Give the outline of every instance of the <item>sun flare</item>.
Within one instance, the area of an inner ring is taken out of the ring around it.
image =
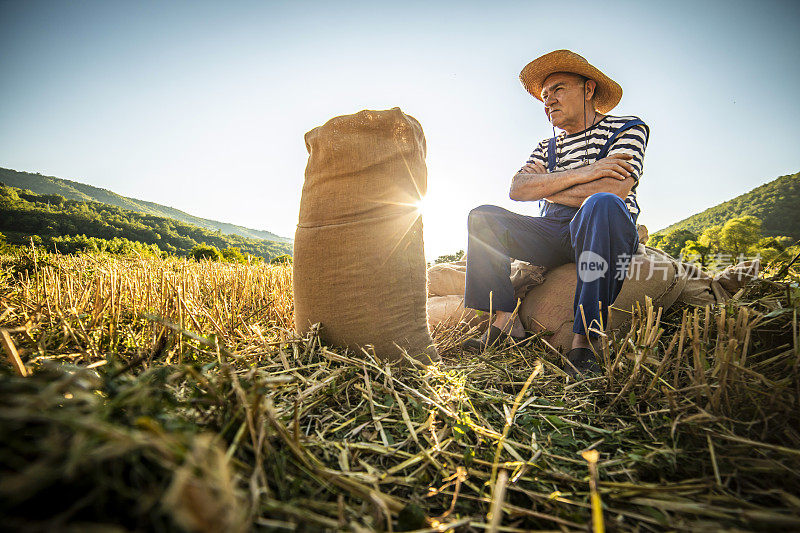
[[[423,217],[423,221],[425,218],[425,204],[424,199],[421,198],[421,199],[417,201],[413,204],[418,213]]]

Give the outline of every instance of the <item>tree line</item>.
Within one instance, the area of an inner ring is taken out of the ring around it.
[[[269,261],[276,257],[292,253],[292,244],[248,238],[236,235],[225,235],[176,220],[132,211],[101,203],[71,200],[56,194],[38,194],[22,189],[0,185],[0,229],[9,244],[16,245],[30,244],[30,239],[52,251],[71,253],[82,251],[105,251],[113,253],[126,253],[118,250],[135,250],[141,253],[165,253],[182,256],[194,256],[192,251],[206,247],[215,248],[220,254],[229,249],[228,256],[238,260],[237,252],[245,258],[249,255]]]
[[[92,186],[87,184],[41,174],[0,168],[0,184],[25,189],[40,195],[57,194],[68,199],[86,202],[96,202],[138,212],[176,220],[213,231],[219,230],[224,234],[235,234],[247,238],[281,242],[288,240],[268,231],[249,228],[194,216],[174,208],[133,198],[122,196],[112,191]]]
[[[743,260],[759,257],[763,265],[778,258],[789,258],[800,251],[800,247],[793,237],[764,235],[763,222],[755,216],[748,215],[731,219],[722,224],[711,225],[699,233],[686,229],[678,229],[662,234],[654,234],[646,244],[660,249],[674,257],[681,257],[686,260],[698,263],[705,268],[720,268]]]
[[[679,229],[685,229],[700,235],[708,228],[716,225],[723,226],[729,219],[751,215],[761,221],[763,235],[788,236],[796,240],[800,239],[800,218],[797,213],[800,205],[800,172],[795,174],[782,176],[737,197],[717,205],[678,222],[664,229],[663,233],[670,233]]]

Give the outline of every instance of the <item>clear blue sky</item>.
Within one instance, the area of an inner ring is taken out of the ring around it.
[[[576,50],[622,85],[625,95],[613,114],[638,114],[652,127],[639,193],[640,221],[655,230],[782,175],[800,171],[800,1],[596,2],[126,2],[104,1],[0,2],[0,166],[72,179],[184,210],[193,214],[293,236],[306,160],[303,133],[337,115],[398,106],[421,121],[428,141],[429,192],[425,212],[426,254],[431,257],[466,247],[466,215],[472,207],[489,202],[530,214],[536,207],[508,200],[508,183],[538,141],[553,134],[538,102],[526,93],[517,79],[520,69],[533,58],[560,47]]]

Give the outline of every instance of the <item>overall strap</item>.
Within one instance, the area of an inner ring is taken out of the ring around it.
[[[547,154],[547,170],[551,173],[555,171],[556,161],[556,148],[555,137],[548,139]],[[542,199],[537,203],[539,204],[540,216],[545,217],[547,214],[549,201]]]
[[[554,172],[556,163],[556,154],[555,137],[548,139],[548,151],[547,156],[548,172]]]
[[[645,130],[646,138],[645,142],[647,142],[649,135],[649,128],[641,119],[633,119],[626,122],[619,127],[611,136],[602,148],[597,156],[597,160],[607,157],[609,151],[611,146],[618,136],[626,130],[639,125],[644,126]]]

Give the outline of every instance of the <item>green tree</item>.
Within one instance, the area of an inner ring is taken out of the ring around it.
[[[203,243],[193,247],[189,255],[196,260],[207,260],[218,261],[222,259],[222,255],[216,247]]]
[[[229,247],[221,251],[222,255],[225,261],[235,263],[243,263],[247,262],[245,256],[241,252],[240,248],[236,247]]]
[[[688,240],[682,251],[685,256],[697,256],[702,267],[705,268],[708,266],[710,257],[716,248],[709,244],[704,244],[699,240]]]
[[[435,264],[452,262],[459,261],[464,257],[465,253],[463,249],[453,254],[447,254],[437,257],[434,261]]]
[[[787,236],[779,236],[775,237],[767,236],[760,239],[756,245],[757,249],[769,248],[773,248],[781,252],[785,250],[788,246],[792,245],[792,238]]]
[[[709,266],[711,262],[711,256],[719,251],[719,234],[722,226],[717,225],[707,228],[697,239],[687,241],[682,251],[685,256],[698,256],[702,267],[705,268]]]
[[[293,263],[293,259],[291,255],[287,254],[283,254],[273,258],[270,262],[272,264],[291,264]]]
[[[704,230],[701,235],[701,239],[702,239],[716,247],[718,250],[720,241],[720,234],[722,229],[722,225],[712,225]]]
[[[768,236],[760,239],[754,247],[756,252],[762,260],[762,264],[766,264],[771,262],[783,255],[791,256],[791,253],[785,253],[793,243],[793,238],[786,236],[780,236],[774,237]]]
[[[749,253],[762,237],[761,228],[761,220],[750,215],[728,220],[723,226],[719,235],[719,245],[720,249],[731,254],[735,257]]]
[[[698,236],[691,231],[683,229],[678,229],[667,234],[660,234],[654,235],[648,245],[658,248],[672,256],[677,257],[688,241],[693,240],[697,240]]]

